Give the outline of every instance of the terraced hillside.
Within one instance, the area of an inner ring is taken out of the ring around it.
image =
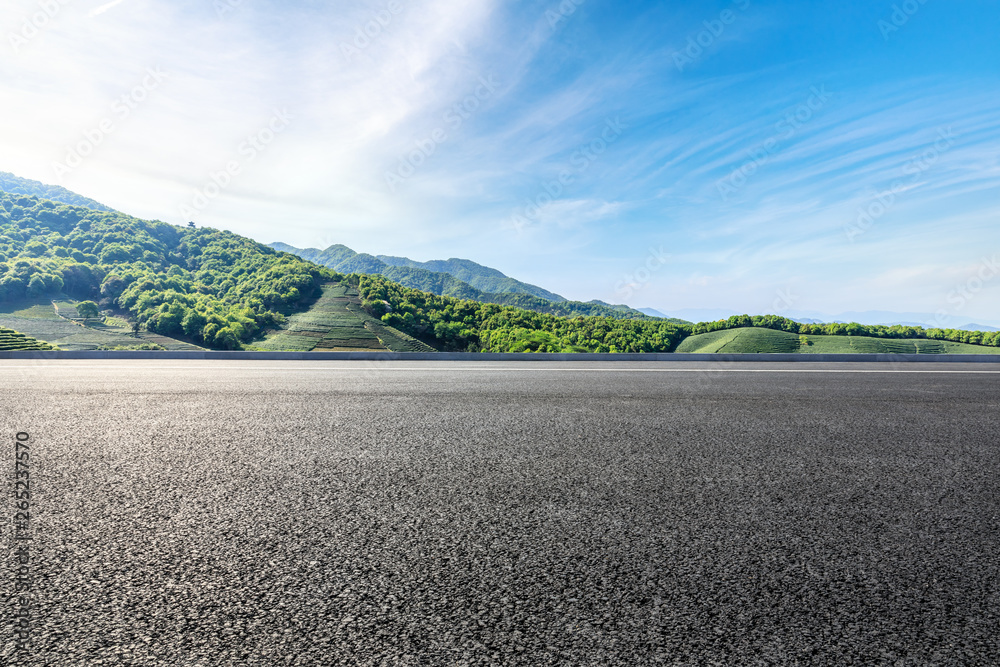
[[[129,328],[104,323],[98,320],[88,320],[86,326],[75,310],[75,301],[62,295],[55,302],[43,300],[0,303],[0,326],[22,332],[28,336],[57,346],[62,350],[71,351],[158,346],[168,350],[198,350],[203,348],[172,338],[147,331],[140,331],[135,337]]]
[[[857,336],[807,336],[799,352],[806,353],[872,353],[921,354],[1000,354],[1000,348],[989,346],[965,344],[956,342],[927,339],[881,339]]]
[[[52,345],[27,336],[17,331],[0,327],[0,351],[42,351],[55,349]]]
[[[682,341],[675,351],[679,353],[728,353],[732,354],[745,353],[793,353],[799,351],[799,336],[790,333],[761,328],[750,327],[718,331],[691,336]]]
[[[754,353],[802,353],[817,354],[821,353],[924,354],[1000,354],[1000,348],[928,339],[892,339],[855,336],[800,335],[787,332],[762,328],[748,327],[713,332],[691,336],[682,341],[676,350],[677,353],[712,353],[731,354]]]
[[[307,311],[292,315],[280,329],[269,331],[263,341],[253,344],[254,349],[269,351],[415,351],[435,351],[431,347],[383,323],[363,312],[357,290],[340,283],[331,283],[323,286],[322,295]]]

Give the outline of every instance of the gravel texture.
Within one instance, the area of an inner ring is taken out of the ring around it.
[[[995,366],[742,365],[553,363],[33,362],[0,361],[0,423],[5,440],[3,641],[0,663],[7,665],[833,665],[1000,665],[1000,377]],[[12,638],[14,556],[11,550],[13,439],[19,430],[31,434],[33,638],[27,650],[17,650]]]

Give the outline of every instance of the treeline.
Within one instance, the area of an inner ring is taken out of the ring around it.
[[[1000,346],[1000,332],[979,332],[906,326],[863,325],[855,323],[804,324],[776,315],[755,316],[743,315],[719,321],[685,324],[658,319],[632,320],[604,317],[561,317],[502,305],[463,300],[421,292],[389,281],[384,276],[355,274],[346,278],[359,289],[366,311],[384,322],[442,350],[474,352],[673,352],[682,340],[690,336],[715,331],[748,327],[760,327],[804,335],[856,336],[892,339],[935,339],[979,345]]]
[[[323,283],[338,276],[331,271],[226,231],[175,227],[166,223],[141,220],[115,212],[109,213],[62,205],[32,197],[1,193],[0,198],[0,300],[17,300],[65,293],[78,299],[98,301],[102,309],[120,309],[128,312],[151,331],[170,336],[185,336],[208,347],[237,350],[266,327],[280,323],[285,315],[318,294]]]
[[[284,321],[285,315],[305,307],[328,280],[347,280],[358,288],[369,314],[441,350],[505,352],[671,352],[688,336],[731,328],[761,327],[805,335],[839,335],[905,339],[933,339],[1000,347],[1000,332],[974,332],[950,329],[833,323],[803,324],[778,316],[736,316],[723,321],[690,324],[645,317],[626,319],[610,305],[547,301],[541,313],[537,297],[521,294],[498,295],[505,303],[488,303],[437,295],[400,285],[380,275],[344,275],[226,231],[180,227],[133,218],[123,214],[70,206],[26,195],[0,193],[0,302],[54,296],[64,293],[81,300],[95,300],[103,310],[125,311],[151,331],[169,336],[181,336],[211,348],[238,349]],[[580,306],[588,307],[586,317],[572,309]]]
[[[405,287],[378,275],[355,275],[347,278],[359,291],[366,311],[384,322],[442,350],[474,352],[671,352],[690,331],[683,326],[657,319],[618,319],[606,317],[562,317],[506,306],[440,296]]]
[[[562,301],[552,301],[521,293],[483,293],[479,300],[485,302],[525,309],[561,317],[600,317],[618,319],[653,320],[650,316],[627,307],[592,302]]]
[[[1000,347],[1000,332],[967,331],[955,329],[928,328],[900,325],[866,325],[855,323],[806,324],[775,315],[757,316],[741,315],[714,322],[701,322],[690,327],[692,335],[737,328],[752,327],[766,328],[804,335],[859,336],[886,339],[930,339],[996,347]]]

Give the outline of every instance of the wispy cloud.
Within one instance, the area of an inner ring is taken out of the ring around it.
[[[112,1],[98,7],[90,11],[89,14],[90,17],[95,17],[100,15],[125,2],[127,0],[112,0]]]
[[[649,247],[666,247],[672,258],[641,291],[644,304],[666,311],[724,303],[766,308],[777,290],[795,284],[803,308],[858,301],[857,308],[880,307],[887,298],[930,309],[935,274],[942,286],[985,247],[1000,247],[995,193],[1000,184],[1000,124],[994,112],[1000,81],[983,65],[997,49],[961,8],[939,9],[931,4],[887,44],[876,29],[879,12],[860,2],[842,4],[836,17],[820,6],[755,1],[692,66],[679,71],[670,55],[720,12],[667,3],[617,4],[588,0],[554,26],[545,16],[558,2],[423,0],[390,5],[380,0],[352,0],[333,7],[307,2],[242,2],[223,14],[200,0],[142,4],[141,11],[110,11],[124,2],[64,3],[43,29],[33,31],[34,0],[15,0],[0,7],[0,26],[35,35],[0,60],[1,169],[53,183],[54,167],[108,117],[115,123],[61,184],[138,215],[181,223],[180,206],[235,159],[242,167],[238,176],[200,212],[198,223],[301,245],[341,242],[376,253],[471,257],[574,298],[615,300],[615,284],[644,259]],[[902,178],[892,207],[852,243],[843,234],[863,206]],[[240,148],[265,129],[275,110],[288,110],[294,121],[248,161]],[[912,169],[948,127],[957,140],[927,168]],[[401,187],[387,189],[385,174],[405,161],[419,163]],[[512,212],[534,202],[537,208],[529,226],[512,226]],[[750,173],[723,199],[718,183],[741,169]],[[831,98],[805,115],[814,88],[826,86]],[[149,67],[168,74],[161,85],[142,91]],[[978,56],[950,59],[948,44],[978,49]],[[928,54],[923,27],[933,23],[938,51]],[[473,101],[483,76],[497,81],[495,90]],[[612,143],[603,138],[610,121],[623,127]]]

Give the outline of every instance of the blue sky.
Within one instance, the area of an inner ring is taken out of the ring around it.
[[[1000,320],[1000,189],[1000,1],[698,2],[469,2],[456,0],[363,2],[11,0],[0,9],[4,54],[0,61],[0,170],[61,185],[141,217],[222,227],[257,238],[312,247],[343,243],[359,251],[427,259],[465,256],[574,299],[598,299],[673,312],[697,308],[788,314],[883,310],[935,313],[942,324]]]

